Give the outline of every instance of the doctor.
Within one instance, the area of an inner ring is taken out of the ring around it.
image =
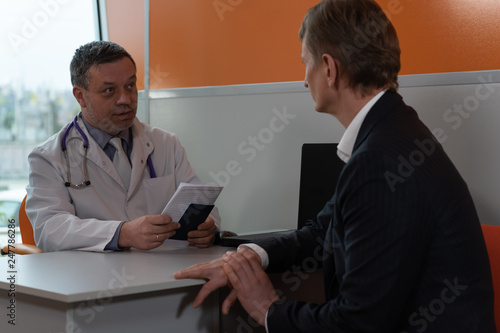
[[[58,133],[33,150],[29,157],[30,171],[26,210],[33,227],[36,244],[43,251],[79,250],[94,251],[119,250],[133,247],[142,250],[149,250],[160,246],[164,240],[173,236],[179,225],[168,216],[159,215],[181,182],[201,183],[187,159],[185,151],[175,135],[140,122],[136,117],[138,94],[136,84],[136,65],[129,53],[119,45],[105,41],[95,41],[77,48],[70,66],[73,94],[81,107],[81,113]],[[220,220],[216,208],[198,230],[188,233],[188,243],[201,248],[211,246]],[[121,150],[117,150],[110,140],[121,142]],[[120,173],[124,160],[126,173]]]

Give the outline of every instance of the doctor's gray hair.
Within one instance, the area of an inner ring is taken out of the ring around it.
[[[117,61],[124,57],[129,58],[136,68],[135,62],[130,54],[121,46],[115,43],[107,41],[94,41],[81,46],[76,50],[70,65],[71,82],[74,87],[76,85],[88,89],[90,77],[89,76],[89,70],[92,66]]]

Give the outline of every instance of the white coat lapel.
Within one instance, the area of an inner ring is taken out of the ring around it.
[[[145,170],[148,166],[147,161],[148,156],[152,153],[154,149],[152,141],[145,135],[143,127],[139,120],[136,118],[133,125],[132,129],[133,147],[131,155],[132,167],[131,181],[130,184],[129,193],[133,193],[136,187],[140,186],[140,184],[143,180],[143,175],[145,175]]]

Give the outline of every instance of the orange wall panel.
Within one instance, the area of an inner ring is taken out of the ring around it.
[[[307,10],[318,2],[317,0],[150,0],[150,88],[155,89],[294,81],[303,80],[304,68],[300,60],[300,43],[298,39],[298,29]],[[500,69],[500,37],[500,0],[377,0],[393,22],[399,35],[402,52],[402,74],[418,74]],[[144,57],[144,3],[138,0],[107,0],[107,7],[110,39],[121,44],[131,52],[138,64],[139,79],[142,80]]]
[[[151,80],[151,89],[185,87],[242,84],[301,80],[303,70],[300,60],[300,44],[298,40],[298,31],[304,15],[308,8],[315,4],[316,0],[301,1],[279,0],[217,0],[213,1],[201,0],[150,0],[151,9],[150,28],[151,33],[150,46],[151,70],[162,73],[160,80]]]
[[[106,8],[108,24],[108,30],[109,40],[123,46],[131,55],[136,63],[138,80],[137,85],[139,90],[144,89],[144,50],[145,46],[144,41],[145,28],[144,17],[144,0],[106,0]]]
[[[439,0],[435,1],[395,0],[376,0],[390,17],[398,33],[402,54],[402,67],[401,74],[416,74],[500,69],[500,39],[498,35],[500,31],[500,0]]]

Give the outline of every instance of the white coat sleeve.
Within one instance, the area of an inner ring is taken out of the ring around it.
[[[95,219],[81,219],[76,216],[75,209],[68,191],[64,183],[63,175],[65,171],[63,163],[55,161],[50,162],[42,156],[43,148],[36,148],[28,157],[30,169],[29,184],[27,188],[27,199],[26,212],[33,226],[35,242],[40,249],[45,252],[68,250],[81,250],[102,252],[113,236],[121,221],[103,221]]]

